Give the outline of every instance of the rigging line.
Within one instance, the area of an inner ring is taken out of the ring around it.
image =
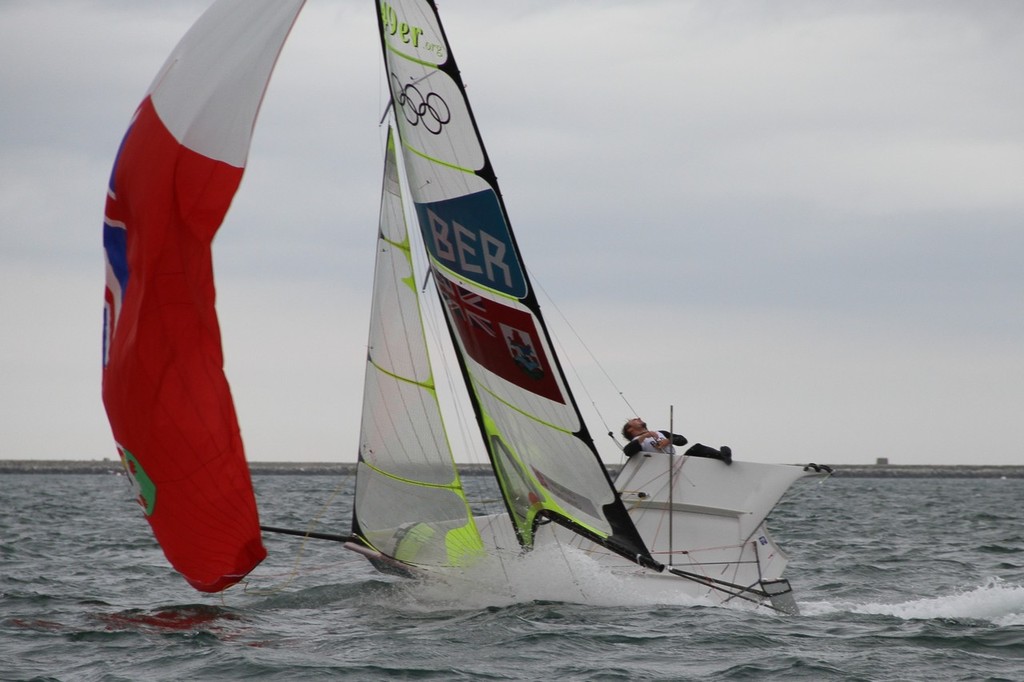
[[[303,537],[299,549],[296,553],[292,568],[285,582],[273,588],[252,590],[253,594],[264,596],[276,594],[287,588],[295,579],[298,575],[303,558],[306,545],[309,539],[321,539],[345,542],[349,539],[341,540],[342,536],[332,534],[315,532],[311,529],[318,524],[320,519],[342,490],[349,482],[351,475],[345,475],[331,494],[323,504],[317,514],[310,520],[306,532],[261,525],[259,529],[269,532],[292,535]],[[244,592],[249,593],[249,581],[245,581]]]
[[[504,551],[495,552],[495,557],[504,577],[504,586],[509,592],[509,597],[515,601],[518,601],[518,597],[514,581],[512,581],[509,575]]]
[[[612,430],[608,430],[607,434],[611,439],[621,454],[620,460],[620,464],[625,460],[621,459],[624,458],[624,447],[618,440]],[[607,428],[607,425],[604,426]]]
[[[674,554],[682,556],[694,556],[697,563],[708,566],[713,565],[725,565],[733,563],[750,563],[752,560],[739,560],[733,559],[717,561],[707,561],[695,557],[700,553],[706,552],[739,549],[746,545],[747,540],[742,542],[716,546],[705,546],[688,549],[684,549],[674,550]],[[663,554],[667,554],[667,550],[662,550],[651,553]]]
[[[388,102],[385,108],[378,125],[381,126],[383,125],[388,116],[388,112],[392,109],[393,105],[393,98],[389,98]]]
[[[547,292],[536,276],[534,271],[530,270],[529,275],[533,283],[544,295],[547,300],[555,310],[602,373],[615,391],[629,409],[632,414],[636,414],[636,411],[615,382],[605,369],[603,365],[582,338],[552,297]],[[607,429],[607,422],[598,410],[598,412]]]
[[[472,426],[467,418],[466,407],[462,401],[465,397],[460,394],[462,383],[461,374],[457,374],[452,361],[455,351],[447,331],[443,327],[444,312],[436,295],[426,295],[426,291],[419,299],[422,313],[421,318],[424,329],[429,339],[432,373],[440,371],[441,380],[435,379],[435,390],[440,404],[448,407],[447,416],[444,420],[447,432],[458,437],[460,455],[464,458],[468,456],[472,463],[482,463],[479,447],[472,447],[480,436],[474,434]],[[427,287],[432,271],[424,255],[424,250],[420,248],[413,251],[415,255],[414,261],[421,271],[426,271],[423,287]],[[455,424],[451,424],[451,417],[455,418]]]
[[[669,554],[669,567],[671,567],[673,558],[672,554],[673,546],[673,521],[675,513],[671,511],[674,507],[675,461],[675,448],[672,442],[674,431],[674,406],[670,406],[669,415],[669,439],[668,448],[669,452],[668,471],[668,499],[669,503],[668,524]]]
[[[783,613],[783,611],[771,603],[768,593],[750,586],[745,586],[699,575],[673,568],[668,568],[671,574],[693,581],[732,596],[727,601],[736,597],[750,602],[758,606],[767,608]],[[747,595],[755,595],[754,597]]]
[[[587,593],[572,567],[565,550],[565,546],[552,527],[551,534],[559,550],[560,555],[566,567],[574,585],[579,591],[583,599],[589,601],[589,597]],[[638,565],[641,562],[637,561]]]
[[[777,507],[784,502],[802,497],[809,494],[812,487],[810,484],[802,485],[791,485],[785,492],[780,500],[776,504]],[[828,472],[818,480],[814,485],[815,488],[822,486],[835,474],[832,468],[824,465],[814,465],[826,470]],[[804,465],[805,472],[808,466],[813,465]],[[803,479],[799,479],[794,483],[798,483]]]

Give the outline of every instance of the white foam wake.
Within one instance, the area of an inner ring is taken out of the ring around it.
[[[894,603],[818,602],[799,603],[801,610],[805,615],[820,615],[838,612],[847,612],[863,614],[887,615],[908,620],[946,619],[987,621],[1000,626],[1024,625],[1024,586],[1008,584],[997,578],[990,578],[979,587],[957,591],[949,595],[917,599]]]

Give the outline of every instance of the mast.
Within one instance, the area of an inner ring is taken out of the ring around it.
[[[657,567],[618,496],[582,418],[553,347],[511,227],[491,163],[486,152],[456,64],[433,2],[429,0],[378,1],[381,42],[409,187],[434,282],[480,431],[520,543],[531,546],[535,525],[544,517],[555,521],[640,564]]]

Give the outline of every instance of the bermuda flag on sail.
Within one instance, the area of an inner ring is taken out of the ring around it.
[[[107,268],[104,302],[103,399],[116,446],[146,517],[172,566],[200,591],[218,591],[240,580],[265,557],[255,500],[230,390],[224,372],[213,277],[211,245],[241,180],[257,112],[277,56],[303,3],[299,0],[219,0],[195,23],[166,62],[134,116],[120,148],[109,183],[103,237]]]
[[[470,357],[495,374],[523,389],[560,403],[565,402],[551,366],[539,341],[540,337],[532,316],[527,312],[510,307],[464,288],[448,279],[435,268],[433,273],[449,316],[454,322],[463,346]]]

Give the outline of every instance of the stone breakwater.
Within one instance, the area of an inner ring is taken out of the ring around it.
[[[1024,478],[1024,466],[941,465],[853,465],[829,464],[834,470],[834,476],[842,478],[994,478],[1019,479]],[[0,461],[0,474],[118,474],[122,472],[120,462],[112,459],[98,460],[12,460]],[[250,470],[253,475],[326,475],[349,476],[355,473],[355,463],[307,462],[250,462]],[[459,464],[460,473],[465,476],[482,475],[490,472],[489,466],[477,464]],[[613,476],[618,470],[618,465],[608,465]]]

